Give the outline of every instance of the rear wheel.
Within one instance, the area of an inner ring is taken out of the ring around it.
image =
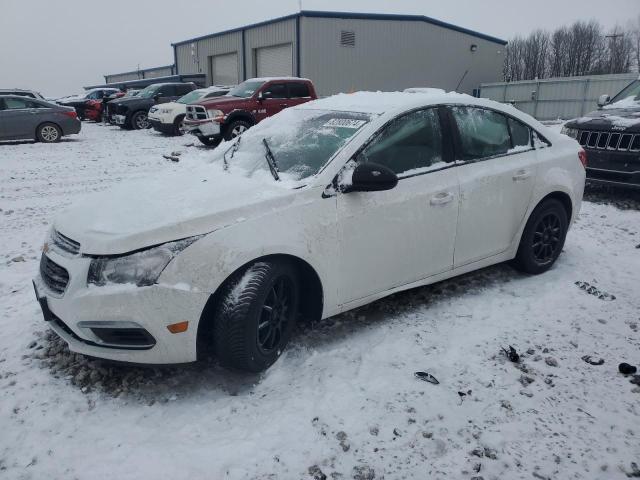
[[[217,305],[214,319],[213,338],[216,354],[222,364],[235,369],[252,372],[260,372],[265,370],[277,360],[290,340],[297,317],[299,305],[299,287],[297,271],[290,262],[274,260],[254,263],[226,286]]]
[[[131,126],[135,129],[145,129],[149,128],[149,124],[147,112],[143,111],[135,112],[131,118]]]
[[[523,232],[514,264],[516,268],[526,273],[537,274],[545,272],[553,265],[560,254],[565,242],[568,226],[568,216],[564,205],[556,199],[548,199],[538,205],[531,215]]]
[[[200,142],[207,146],[211,146],[215,147],[221,143],[221,139],[218,137],[211,137],[197,136],[200,141]]]
[[[56,125],[52,123],[44,123],[38,127],[36,132],[37,140],[44,143],[54,143],[60,141],[62,136],[62,132],[60,128]]]
[[[226,129],[224,135],[224,139],[228,141],[239,136],[243,133],[250,128],[251,125],[247,122],[242,120],[236,120],[229,125]]]

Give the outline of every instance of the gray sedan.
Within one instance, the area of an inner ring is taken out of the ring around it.
[[[79,133],[81,129],[81,123],[78,119],[74,108],[55,104],[42,100],[13,95],[0,96],[0,140],[11,140],[32,139],[43,142],[50,143],[59,141],[62,136]]]

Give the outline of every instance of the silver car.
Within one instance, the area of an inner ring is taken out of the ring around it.
[[[79,133],[81,129],[81,123],[78,119],[75,109],[51,103],[43,100],[14,95],[0,96],[0,140],[12,140],[33,139],[41,142],[50,143],[59,141],[62,136]]]

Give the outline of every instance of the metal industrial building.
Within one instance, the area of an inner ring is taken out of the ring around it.
[[[128,72],[106,75],[104,77],[106,84],[125,82],[135,80],[148,79],[171,76],[175,74],[175,65],[167,65],[169,66],[164,66],[137,70]]]
[[[302,11],[295,14],[264,22],[183,41],[173,44],[176,74],[206,74],[206,84],[235,84],[252,77],[291,75],[309,78],[315,83],[319,96],[358,90],[396,90],[412,87],[430,86],[476,94],[481,83],[501,81],[506,41],[423,16],[407,15],[342,13],[333,12]]]

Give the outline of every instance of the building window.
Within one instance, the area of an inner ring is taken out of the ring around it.
[[[355,47],[355,32],[351,31],[341,31],[340,40],[340,45],[344,47]]]

